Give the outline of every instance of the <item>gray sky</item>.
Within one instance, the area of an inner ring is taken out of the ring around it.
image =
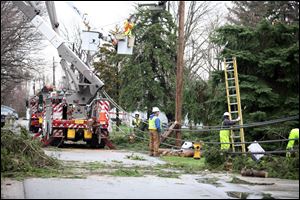
[[[123,26],[125,19],[129,17],[135,10],[135,6],[139,3],[146,3],[142,1],[72,1],[71,3],[76,6],[76,8],[80,10],[80,12],[88,14],[89,23],[92,31],[97,31],[101,32],[106,35],[107,35],[109,31],[113,29],[116,25]],[[83,23],[83,21],[70,4],[65,1],[55,1],[57,17],[61,27],[66,26],[71,33],[73,27],[77,24],[81,25],[82,30],[87,30]],[[47,77],[46,79],[52,83],[52,76],[53,56],[56,63],[56,83],[57,85],[63,74],[62,70],[59,64],[60,59],[58,56],[57,49],[52,46],[49,42],[45,40],[46,47],[42,53],[46,60],[47,64],[45,67],[45,73]],[[147,1],[147,3],[155,3],[158,1]],[[48,18],[47,19],[50,25]]]
[[[146,3],[156,3],[159,1],[72,1],[71,3],[77,7],[82,13],[87,13],[88,15],[89,23],[93,31],[98,31],[107,34],[111,30],[117,25],[122,27],[125,19],[129,17],[135,10],[135,6],[139,3],[139,4]],[[71,31],[75,24],[81,24],[82,30],[86,30],[83,21],[80,17],[70,5],[65,1],[55,1],[56,11],[58,19],[62,28],[63,24]],[[45,49],[42,53],[45,57],[47,64],[45,68],[47,78],[52,84],[52,73],[53,57],[55,57],[56,65],[56,85],[60,79],[61,81],[61,76],[63,75],[62,70],[59,64],[60,58],[58,57],[57,50],[47,41],[45,41],[47,47]],[[225,3],[220,1],[220,4],[222,4],[225,11]],[[231,2],[226,2],[227,4]]]
[[[105,35],[117,25],[123,26],[124,21],[135,11],[135,6],[139,3],[146,3],[141,1],[72,1],[70,4],[65,1],[55,1],[56,11],[57,17],[61,27],[66,26],[71,33],[75,25],[80,24],[82,29],[82,30],[86,30],[82,19],[72,7],[72,3],[82,13],[87,13],[89,24],[93,31],[99,31]],[[43,52],[41,52],[47,63],[45,67],[45,71],[46,81],[47,82],[52,84],[52,79],[53,75],[52,71],[53,61],[53,56],[56,63],[56,71],[55,75],[56,79],[56,86],[62,78],[63,72],[59,64],[60,59],[58,56],[57,49],[52,46],[46,39],[45,44],[46,47]],[[155,3],[158,1],[149,1],[147,3]],[[46,15],[46,20],[50,23]]]

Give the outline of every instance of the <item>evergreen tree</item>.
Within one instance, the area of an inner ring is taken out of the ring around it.
[[[185,81],[184,87],[183,100],[184,98],[183,105],[183,116],[188,115],[189,125],[191,129],[193,125],[194,124],[198,124],[202,123],[207,125],[208,121],[208,117],[210,112],[210,107],[206,107],[204,104],[208,99],[207,91],[208,89],[208,84],[202,80],[200,79],[195,79],[191,80]]]
[[[263,20],[267,20],[272,23],[280,22],[283,23],[299,23],[299,1],[233,1],[233,8],[228,8],[230,12],[228,16],[228,20],[233,23],[237,25],[242,25],[255,27],[259,22]]]
[[[151,111],[152,107],[157,106],[164,112],[165,112],[169,120],[174,120],[175,100],[176,57],[176,43],[177,39],[176,34],[176,28],[171,15],[166,11],[155,12],[147,10],[140,10],[137,14],[137,21],[132,33],[135,35],[135,43],[133,55],[129,58],[130,60],[123,65],[120,73],[121,75],[121,84],[120,91],[121,103],[128,111],[139,110],[148,111],[148,115]]]
[[[99,54],[97,59],[95,59],[99,61],[94,62],[94,67],[97,75],[104,83],[103,90],[105,90],[115,102],[119,103],[119,94],[120,82],[121,82],[119,73],[122,63],[125,62],[126,57],[120,56],[122,55],[117,55],[116,51],[111,44],[105,44],[100,50],[100,54]]]
[[[254,122],[280,118],[286,116],[299,115],[299,25],[295,24],[291,25],[282,23],[271,24],[269,21],[264,20],[255,27],[251,27],[232,25],[227,25],[219,28],[213,38],[214,43],[224,45],[227,41],[228,43],[222,54],[223,57],[229,57],[236,56],[238,65],[242,110],[244,123]],[[291,128],[300,126],[297,120],[293,122],[288,122],[279,126],[260,127],[247,130],[253,138],[257,139],[267,134],[272,138],[274,133],[287,134]],[[223,88],[222,94],[217,95],[210,101],[217,102],[216,106],[218,106],[214,112],[216,116],[220,116],[223,112],[219,113],[222,108],[226,110],[227,106],[224,79],[224,72],[216,72],[212,75],[212,80],[216,79],[213,86],[212,92],[217,90],[219,87]],[[213,121],[218,121],[220,117],[216,117]]]

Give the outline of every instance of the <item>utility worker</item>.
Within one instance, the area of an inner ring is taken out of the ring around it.
[[[139,118],[139,114],[137,113],[136,112],[135,117],[132,121],[132,125],[134,126],[134,129],[139,129],[141,124],[141,119]]]
[[[105,107],[103,106],[101,106],[101,109],[99,115],[98,121],[102,126],[103,127],[107,128],[108,124],[108,117],[106,113]]]
[[[158,117],[160,111],[158,107],[153,107],[152,112],[153,114],[150,115],[149,122],[149,127],[148,127],[150,134],[150,142],[149,144],[150,154],[148,155],[153,156],[159,156],[158,150],[159,148],[160,141],[160,137],[159,135],[162,129],[161,128],[161,123],[159,118]]]
[[[124,35],[130,37],[131,37],[132,34],[131,31],[132,30],[134,25],[132,21],[131,23],[131,19],[129,19],[125,21],[124,24]]]
[[[130,141],[133,143],[136,135],[140,132],[139,131],[141,124],[141,118],[140,120],[139,115],[137,112],[135,115],[135,118],[132,120],[133,132],[129,137],[130,137]]]
[[[225,112],[223,115],[223,119],[222,126],[220,132],[220,142],[223,143],[229,143],[227,144],[221,144],[221,150],[229,150],[230,146],[230,130],[228,128],[233,125],[240,120],[240,117],[234,120],[230,120],[229,117],[230,116],[229,112]]]
[[[290,139],[287,145],[286,150],[292,150],[294,146],[295,140],[295,139],[299,139],[299,128],[295,128],[291,130],[289,136],[288,140],[289,139]],[[288,151],[286,154],[286,157],[290,157],[291,155],[290,151],[289,153]]]

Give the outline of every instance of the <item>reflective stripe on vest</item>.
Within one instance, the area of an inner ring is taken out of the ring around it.
[[[135,119],[137,118],[133,119],[134,123],[134,125],[136,125],[138,127],[140,125],[141,119]]]
[[[155,116],[151,119],[149,119],[149,128],[147,129],[152,130],[157,130],[156,126],[155,125],[155,120],[159,117]]]

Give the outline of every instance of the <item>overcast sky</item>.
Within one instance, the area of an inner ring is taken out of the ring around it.
[[[139,4],[147,3],[156,3],[159,1],[93,1],[72,1],[71,3],[67,3],[66,1],[55,1],[56,11],[59,22],[61,27],[65,26],[72,30],[75,24],[81,24],[83,30],[86,30],[81,18],[71,6],[70,4],[75,5],[82,13],[87,13],[90,24],[92,30],[101,32],[108,35],[108,31],[112,30],[116,25],[123,26],[124,20],[130,16],[135,11],[135,7]],[[57,51],[47,40],[46,43],[47,48],[42,52],[45,56],[47,63],[46,69],[45,70],[48,77],[47,79],[52,83],[52,72],[53,58],[54,56],[57,63],[56,76],[56,85],[60,79],[61,81],[62,70],[59,64],[60,60],[58,56]],[[225,5],[223,1],[219,4]]]
[[[107,35],[109,31],[113,29],[116,25],[123,26],[124,21],[134,12],[137,4],[144,3],[146,2],[142,1],[72,1],[70,4],[65,1],[55,1],[57,17],[61,27],[65,26],[71,31],[74,26],[80,23],[82,30],[86,30],[81,18],[77,13],[72,7],[72,4],[83,13],[88,13],[89,24],[92,30],[101,32],[106,35]],[[56,65],[56,85],[60,79],[61,80],[62,73],[62,69],[58,63],[60,60],[57,53],[57,49],[52,46],[48,41],[45,41],[46,48],[42,53],[46,60],[47,64],[45,67],[47,78],[52,84],[52,75],[53,57],[55,57]],[[155,3],[158,1],[148,1],[145,3]]]

